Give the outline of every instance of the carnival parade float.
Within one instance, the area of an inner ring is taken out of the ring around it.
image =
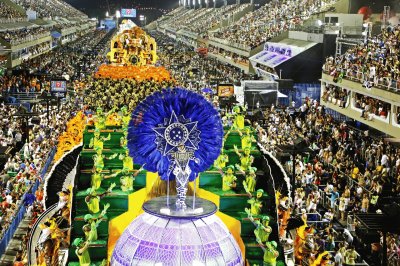
[[[275,193],[271,180],[271,174],[262,163],[263,155],[257,145],[257,135],[253,127],[247,126],[240,108],[222,120],[221,115],[204,96],[184,89],[168,86],[152,93],[141,99],[134,106],[115,108],[105,111],[100,103],[83,131],[83,147],[79,157],[79,165],[75,179],[72,200],[72,232],[67,265],[259,265],[284,265],[283,250],[279,242],[279,232]],[[126,68],[133,67],[143,83],[150,79],[155,82],[173,81],[167,72],[148,64],[157,58],[156,54],[142,61],[144,65],[127,63],[106,65],[99,69],[96,78],[129,79],[140,79],[129,71],[123,75],[117,74]],[[120,71],[112,69],[121,67]],[[227,119],[233,123],[226,124]]]

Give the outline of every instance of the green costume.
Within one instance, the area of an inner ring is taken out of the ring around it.
[[[279,252],[276,250],[277,244],[275,241],[271,241],[266,243],[266,247],[264,252],[263,261],[263,266],[276,266],[276,260],[279,255]]]
[[[255,142],[255,138],[254,137],[251,133],[251,131],[250,127],[246,127],[244,128],[245,132],[244,134],[240,133],[241,135],[241,143],[242,149],[249,148],[253,147],[252,146],[252,143]]]
[[[87,222],[88,223],[84,225],[83,229],[86,239],[86,240],[90,242],[95,241],[98,239],[98,235],[97,228],[101,222],[107,211],[107,210],[110,206],[110,204],[106,204],[105,206],[104,204],[104,208],[100,215],[96,218],[95,218],[90,214],[86,214],[84,217],[85,222]],[[89,230],[85,230],[85,228],[91,229]]]
[[[122,160],[123,166],[123,168],[129,169],[127,170],[130,171],[134,170],[134,165],[133,158],[129,156],[129,149],[125,147],[125,154],[121,154],[119,155],[119,159]]]
[[[264,243],[268,242],[268,240],[269,236],[272,231],[272,229],[269,225],[269,217],[267,216],[263,216],[262,218],[262,222],[258,222],[257,224],[257,228],[254,231],[254,233],[258,242]]]
[[[248,203],[251,205],[250,210],[251,215],[256,216],[260,215],[261,213],[262,205],[262,201],[261,199],[263,195],[264,191],[261,189],[257,190],[257,191],[255,199],[254,197],[248,200]]]
[[[96,169],[96,171],[92,174],[91,179],[91,184],[93,188],[98,189],[100,188],[103,177],[102,172],[101,174],[102,168],[98,168],[100,169]]]
[[[128,111],[128,108],[125,106],[124,105],[121,109],[122,113],[122,127],[124,128],[128,128],[130,120],[131,120],[131,115]]]
[[[236,146],[234,146],[235,151],[238,156],[239,156],[240,160],[240,166],[238,165],[236,165],[238,169],[239,170],[245,172],[249,170],[249,168],[251,168],[253,161],[254,163],[254,158],[251,154],[250,156],[251,149],[249,148],[245,148],[244,150],[244,154],[239,153],[239,152]]]
[[[221,153],[218,157],[214,163],[214,167],[218,169],[222,169],[226,167],[226,163],[229,161],[229,157],[225,153]]]
[[[105,138],[100,136],[100,130],[99,128],[95,128],[94,133],[94,137],[90,139],[89,148],[92,148],[96,150],[98,148],[103,149],[105,140],[106,141],[108,141],[111,139],[111,135],[110,134]]]
[[[90,231],[88,231],[84,230],[84,232],[86,240],[92,242],[97,240],[98,239],[97,228],[96,222],[92,221],[91,223],[84,226],[88,226],[90,227]]]
[[[95,214],[99,212],[100,210],[99,205],[100,201],[100,197],[98,196],[91,196],[89,200],[87,201],[86,202],[88,209],[90,213]]]
[[[223,180],[222,189],[223,191],[227,191],[231,190],[232,186],[234,186],[237,179],[234,174],[233,169],[234,171],[234,167],[232,166],[228,166],[227,172],[223,174],[223,177],[222,182]]]
[[[134,176],[129,171],[131,170],[128,168],[124,167],[121,173],[122,175],[121,179],[120,177],[121,186],[121,190],[125,192],[127,191],[131,191],[133,190]]]
[[[255,191],[256,183],[256,173],[257,169],[254,167],[250,167],[249,170],[248,175],[247,173],[246,178],[243,182],[244,187],[247,193],[252,193]]]
[[[241,113],[241,107],[237,106],[236,105],[233,109],[233,111],[235,115],[233,127],[237,129],[242,130],[244,127],[244,123],[245,119],[243,115]]]
[[[83,241],[83,239],[81,238],[76,238],[73,243],[73,247],[74,245],[76,248],[75,252],[79,260],[79,265],[82,266],[89,266],[91,265],[91,261],[87,245],[88,243]],[[82,250],[83,248],[83,251],[79,252],[79,250]]]

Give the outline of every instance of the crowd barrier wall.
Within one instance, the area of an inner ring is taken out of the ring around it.
[[[26,212],[26,208],[23,203],[27,192],[22,196],[22,197],[19,202],[20,205],[16,213],[12,222],[9,227],[5,232],[0,242],[0,256],[5,253],[7,247],[14,235],[14,234],[23,218],[24,218]],[[41,180],[44,180],[44,177],[52,161],[56,151],[56,147],[52,148],[52,149],[48,155],[46,162],[43,168],[40,173]],[[35,193],[38,188],[40,184],[40,182],[38,178],[35,183],[31,186],[31,193]]]

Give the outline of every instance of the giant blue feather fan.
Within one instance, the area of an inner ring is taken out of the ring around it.
[[[193,181],[199,173],[208,169],[219,155],[221,150],[223,137],[223,128],[219,114],[209,101],[199,94],[194,92],[179,88],[173,89],[165,89],[149,96],[137,106],[132,115],[128,130],[128,147],[130,152],[130,156],[133,157],[136,164],[144,165],[145,170],[152,172],[158,172],[162,180],[173,180],[176,178],[174,168],[177,164],[176,161],[186,164],[189,169],[189,181]],[[189,156],[180,156],[179,153],[182,148]]]

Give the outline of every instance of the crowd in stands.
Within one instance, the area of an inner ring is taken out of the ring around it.
[[[257,10],[247,14],[241,18],[241,19],[216,33],[214,36],[232,44],[235,44],[243,46],[247,49],[252,49],[256,47],[287,30],[292,29],[301,24],[312,15],[327,9],[331,3],[336,2],[331,0],[324,1],[318,0],[303,0],[299,1],[295,0],[287,0],[285,1],[271,1]]]
[[[35,111],[39,113],[40,123],[36,124],[29,123],[28,128],[21,119],[12,116],[15,112],[25,110],[21,106],[0,104],[0,144],[13,147],[16,152],[14,156],[9,158],[0,176],[1,199],[1,213],[0,220],[1,238],[9,226],[20,205],[25,204],[27,208],[27,215],[33,219],[31,225],[32,226],[37,218],[43,211],[42,199],[43,199],[42,182],[37,192],[33,195],[30,190],[32,186],[37,180],[42,180],[39,175],[49,153],[51,149],[57,145],[58,138],[65,130],[67,123],[76,113],[78,109],[82,108],[79,97],[75,98],[69,97],[67,101],[62,101],[59,108],[51,108],[48,115],[46,105],[36,105]],[[28,60],[20,70],[21,74],[2,77],[2,92],[11,94],[19,92],[42,92],[49,89],[49,81],[42,75],[37,75],[36,70],[46,70],[50,72],[60,73],[68,69],[73,69],[70,73],[76,84],[81,81],[80,71],[90,71],[96,68],[102,61],[97,49],[104,50],[105,46],[100,47],[103,43],[108,45],[108,41],[102,39],[108,37],[104,31],[94,31],[67,46],[45,55],[37,60]],[[20,251],[14,260],[17,265],[26,265],[26,246],[30,234],[26,235]],[[69,212],[60,207],[60,217],[69,218]],[[21,198],[24,193],[29,193],[29,197],[25,196],[25,202],[21,202]],[[27,142],[27,134],[29,134],[29,142]]]
[[[342,78],[353,80],[361,83],[368,88],[375,87],[395,89],[398,90],[400,87],[400,44],[400,25],[393,27],[389,27],[383,30],[381,34],[367,39],[367,42],[361,44],[350,48],[342,55],[335,58],[331,57],[327,58],[324,67],[324,72],[334,77],[335,81],[340,82]]]
[[[356,94],[355,97],[355,107],[361,109],[362,111],[361,117],[371,120],[372,119],[372,115],[386,119],[388,115],[388,112],[390,112],[390,104],[380,100],[360,94]]]
[[[251,4],[242,4],[240,5],[229,5],[219,8],[208,16],[200,20],[195,21],[192,23],[185,26],[188,31],[193,32],[199,34],[204,34],[203,37],[208,37],[207,31],[212,29],[217,26],[224,20],[229,18],[242,11]]]
[[[323,101],[327,102],[331,102],[343,108],[348,107],[349,103],[348,100],[350,97],[350,91],[345,89],[344,88],[328,84],[328,85],[325,86],[325,89],[322,96]]]
[[[96,51],[92,48],[102,40],[106,34],[106,32],[102,30],[96,30],[82,37],[78,40],[74,42],[45,54],[24,62],[20,68],[27,69],[32,73],[42,74],[44,75],[51,74],[57,77],[65,77],[71,80],[75,78],[82,77],[87,73],[96,68],[98,64],[104,61],[104,58],[98,55]]]
[[[15,9],[11,7],[4,2],[2,2],[4,1],[0,2],[0,23],[6,23],[15,22],[24,21],[27,19],[26,16]]]
[[[161,65],[165,66],[169,70],[176,81],[177,86],[180,86],[198,91],[204,88],[212,87],[219,83],[233,83],[252,78],[239,69],[228,64],[224,64],[210,57],[205,57],[198,53],[194,52],[192,48],[186,45],[181,42],[177,42],[172,50],[167,49],[167,47],[159,47],[160,61]],[[169,43],[174,41],[170,38],[153,31],[152,35],[156,38],[157,43]]]
[[[9,30],[2,32],[0,32],[0,38],[4,39],[7,42],[13,45],[17,45],[22,43],[31,41],[39,39],[48,36],[50,36],[50,32],[49,29],[42,27],[38,26],[40,27],[30,28],[26,28],[13,30]]]
[[[304,138],[313,151],[296,158],[296,187],[293,211],[308,218],[311,223],[317,220],[313,215],[318,212],[324,196],[327,210],[321,214],[321,220],[325,222],[324,233],[332,227],[331,223],[335,217],[344,224],[348,215],[361,212],[378,212],[379,198],[400,196],[400,149],[380,138],[373,138],[361,131],[356,130],[343,123],[335,122],[331,116],[325,113],[324,109],[317,101],[306,98],[305,103],[298,108],[299,116],[294,116],[290,106],[286,111],[277,111],[274,106],[265,112],[265,119],[269,122],[267,128],[259,128],[259,139],[269,151],[276,152],[278,146],[288,144],[293,145],[295,139],[300,136]],[[340,238],[341,234],[328,233],[322,237],[314,234],[313,243],[324,250],[339,252],[344,261],[346,247],[335,245],[335,237]],[[399,241],[398,236],[395,241],[398,248]],[[353,243],[347,243],[347,250]],[[292,168],[289,164],[288,171]],[[375,104],[378,109],[379,103]],[[316,232],[322,230],[317,228]]]
[[[235,63],[241,64],[245,66],[249,66],[249,60],[247,57],[241,56],[237,54],[230,51],[225,50],[221,48],[215,47],[214,47],[210,45],[208,49],[209,49],[208,52],[222,56],[227,59],[231,60]]]
[[[51,18],[53,19],[57,17],[74,18],[79,17],[83,18],[88,17],[83,13],[76,9],[67,3],[61,0],[11,0],[21,6],[26,10],[32,10],[37,12],[39,18]]]

